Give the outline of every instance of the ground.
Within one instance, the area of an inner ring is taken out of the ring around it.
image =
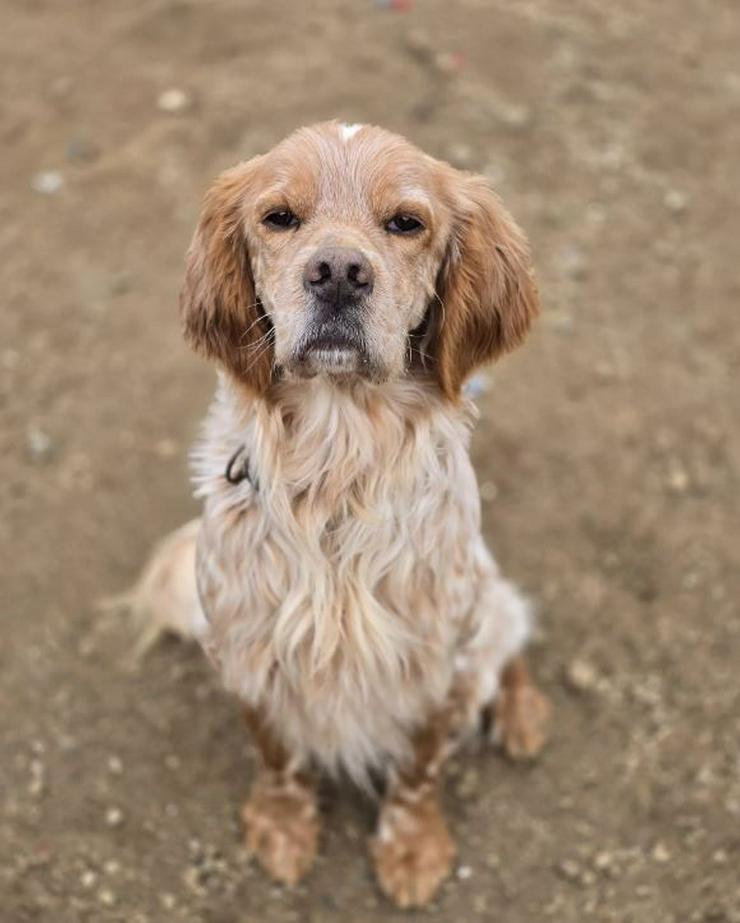
[[[738,418],[740,179],[740,20],[734,0],[600,3],[594,0],[259,3],[254,0],[132,0],[124,4],[87,0],[3,0],[0,67],[4,182],[0,204],[0,396],[1,604],[0,691],[0,892],[6,921],[152,921],[358,923],[412,919],[648,923],[740,920],[740,622],[740,422]],[[489,750],[461,755],[451,768],[446,803],[461,848],[458,870],[429,911],[402,915],[379,896],[366,854],[375,808],[346,785],[326,790],[326,834],[318,867],[297,891],[276,888],[242,855],[239,814],[253,766],[237,705],[226,697],[199,652],[172,641],[157,648],[137,671],[129,670],[130,625],[94,602],[130,584],[155,540],[193,514],[185,457],[213,386],[213,373],[181,344],[175,306],[185,251],[204,188],[220,169],[265,148],[298,124],[329,117],[382,123],[459,166],[486,172],[532,239],[544,313],[528,344],[489,373],[473,452],[483,491],[485,531],[506,572],[524,587],[540,613],[533,667],[557,709],[552,744],[537,764],[522,769]]]

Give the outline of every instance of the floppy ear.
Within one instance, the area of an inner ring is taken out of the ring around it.
[[[198,225],[188,252],[185,281],[180,296],[180,308],[184,335],[189,344],[200,354],[216,360],[237,378],[258,393],[264,393],[270,385],[273,361],[270,321],[263,312],[256,296],[244,230],[243,211],[253,180],[256,159],[224,172],[207,193]],[[264,347],[256,342],[266,335],[270,346]]]
[[[533,277],[527,239],[482,177],[456,177],[454,195],[455,225],[438,281],[437,290],[443,306],[436,319],[436,329],[430,345],[440,386],[447,398],[456,398],[465,379],[478,366],[515,347],[521,343],[538,312],[537,288]]]

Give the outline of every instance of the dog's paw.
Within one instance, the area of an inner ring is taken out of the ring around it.
[[[277,881],[292,886],[304,877],[310,869],[316,856],[320,825],[315,795],[310,788],[296,783],[288,785],[266,784],[258,780],[255,784],[249,799],[243,808],[242,815],[246,828],[246,847],[248,852],[255,856],[264,869]]]
[[[527,683],[509,688],[502,688],[495,706],[494,739],[501,744],[506,755],[512,760],[526,760],[535,758],[544,747],[548,739],[552,715],[552,707],[548,699],[531,683]]]
[[[438,805],[434,803],[425,805],[388,804],[381,812],[377,834],[371,841],[371,849],[378,881],[384,893],[401,908],[423,905],[432,899],[451,870],[456,850]]]

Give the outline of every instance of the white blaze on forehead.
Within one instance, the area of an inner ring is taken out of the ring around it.
[[[356,134],[363,126],[362,124],[358,123],[351,124],[341,123],[339,127],[342,141],[346,142]]]

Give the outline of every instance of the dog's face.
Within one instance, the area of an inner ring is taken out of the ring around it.
[[[537,309],[525,238],[483,180],[460,172],[427,156],[402,139],[377,128],[329,123],[296,132],[268,153],[224,173],[209,192],[190,252],[182,303],[186,334],[197,349],[216,358],[234,375],[262,394],[278,375],[300,376],[325,375],[340,379],[364,377],[378,382],[410,373],[436,379],[446,396],[455,397],[465,376],[477,365],[521,341]]]
[[[381,380],[403,372],[410,331],[420,325],[434,290],[434,284],[450,229],[450,213],[438,199],[434,166],[406,144],[374,129],[360,129],[353,134],[345,127],[336,127],[294,135],[253,167],[259,193],[245,204],[244,218],[256,293],[274,328],[275,363],[293,374],[362,375]]]

